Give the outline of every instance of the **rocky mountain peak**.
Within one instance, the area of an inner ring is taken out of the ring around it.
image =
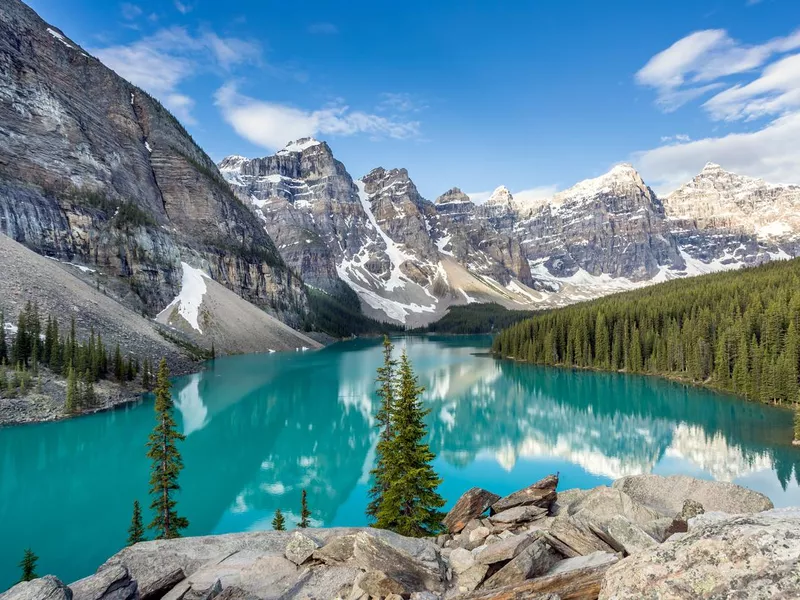
[[[228,171],[239,170],[242,166],[244,164],[250,160],[248,158],[240,155],[231,155],[224,158],[218,165],[219,171]]]
[[[604,174],[598,177],[581,181],[572,187],[554,195],[548,204],[554,207],[559,207],[566,204],[589,202],[598,197],[646,196],[653,202],[657,202],[657,200],[636,169],[630,163],[620,163]]]
[[[438,197],[435,201],[436,205],[448,204],[459,203],[457,204],[469,203],[471,204],[472,202],[468,195],[465,193],[458,187],[453,187]]]
[[[495,189],[486,204],[492,206],[512,207],[513,203],[513,197],[510,191],[505,186],[501,185]]]
[[[305,137],[289,143],[276,154],[278,155],[282,155],[294,153],[301,153],[311,148],[319,146],[327,146],[327,144],[311,137]]]

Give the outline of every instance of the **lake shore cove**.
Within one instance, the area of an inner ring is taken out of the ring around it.
[[[621,478],[609,486],[557,492],[558,476],[550,476],[504,498],[476,487],[465,493],[443,520],[450,532],[434,538],[408,538],[386,531],[368,528],[337,528],[255,532],[143,542],[119,551],[91,576],[66,586],[52,575],[17,585],[0,596],[4,600],[231,600],[300,598],[362,600],[375,598],[425,600],[460,598],[478,600],[522,598],[545,600],[620,600],[746,597],[750,600],[800,596],[800,508],[775,510],[767,496],[736,485],[677,476],[638,475]]]

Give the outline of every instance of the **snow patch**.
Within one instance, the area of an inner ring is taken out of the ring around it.
[[[48,27],[47,32],[52,36],[58,40],[68,48],[73,48],[68,42],[67,44],[65,37],[59,32],[53,29]]]
[[[313,138],[303,138],[290,143],[276,154],[280,155],[284,155],[292,153],[300,153],[307,149],[321,144],[321,142]]]
[[[183,273],[181,291],[169,305],[159,314],[157,318],[163,315],[168,316],[170,310],[177,305],[180,315],[196,330],[200,333],[203,333],[198,322],[200,308],[207,289],[204,279],[211,279],[202,270],[194,268],[184,262],[181,263]]]

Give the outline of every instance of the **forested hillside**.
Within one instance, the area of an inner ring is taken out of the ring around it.
[[[534,314],[534,311],[521,311],[508,309],[496,303],[473,303],[465,305],[458,305],[450,307],[445,315],[440,319],[423,328],[419,328],[414,332],[428,332],[454,334],[470,334],[491,333],[507,327]]]
[[[497,354],[539,364],[570,366],[655,374],[682,378],[760,401],[798,401],[798,378],[800,354],[800,259],[742,270],[674,281],[536,315],[501,332],[495,339],[493,349]]]

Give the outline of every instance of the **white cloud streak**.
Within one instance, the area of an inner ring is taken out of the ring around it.
[[[657,105],[666,112],[671,112],[688,102],[722,86],[720,82],[710,83],[728,76],[748,72],[763,66],[771,57],[800,48],[800,29],[788,36],[776,38],[760,45],[744,45],[731,38],[725,30],[714,29],[694,32],[679,40],[663,51],[652,57],[636,74],[635,78],[639,84],[654,88],[657,93]]]
[[[176,26],[164,29],[130,44],[93,49],[92,53],[121,76],[155,96],[183,122],[190,125],[197,123],[191,113],[195,101],[179,90],[180,84],[204,69],[217,68],[227,72],[234,66],[244,63],[258,63],[261,59],[261,46],[256,42],[220,36],[212,32],[206,31],[193,35],[185,28]]]
[[[373,139],[387,138],[404,139],[419,137],[420,125],[418,121],[405,121],[354,110],[340,103],[310,111],[275,103],[259,100],[240,94],[235,83],[229,82],[216,91],[215,102],[223,117],[239,135],[253,143],[271,150],[279,149],[289,142],[302,137],[319,135],[344,136],[367,134]]]

